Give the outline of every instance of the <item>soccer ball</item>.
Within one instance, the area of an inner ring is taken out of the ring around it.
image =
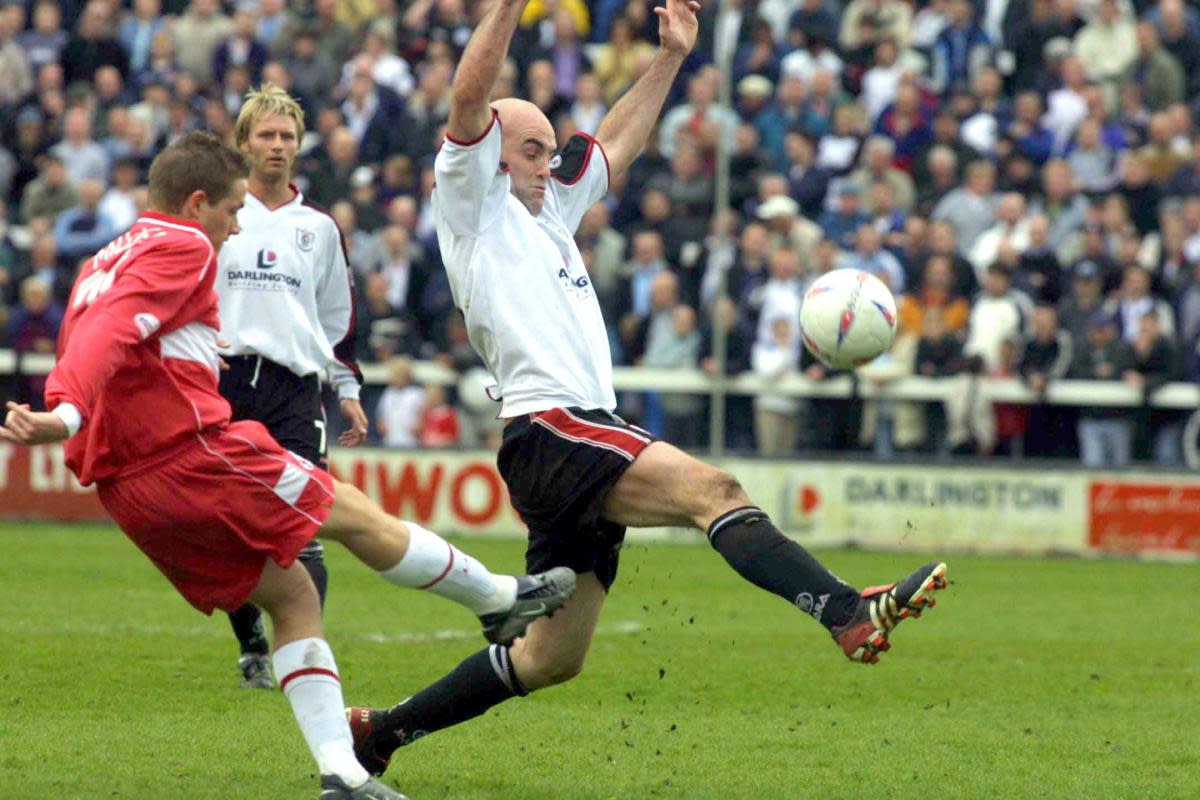
[[[804,342],[809,351],[822,362],[835,369],[851,369],[872,361],[889,347],[896,331],[896,306],[891,292],[879,279],[869,273],[854,269],[835,269],[821,276],[808,290],[801,306],[800,319]]]

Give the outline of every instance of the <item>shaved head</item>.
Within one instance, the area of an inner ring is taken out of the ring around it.
[[[506,129],[512,129],[514,133],[521,129],[525,129],[543,134],[553,141],[554,135],[553,128],[549,120],[537,105],[531,102],[520,98],[510,97],[493,101],[490,105],[498,114],[502,125]]]
[[[509,174],[512,192],[534,216],[540,213],[550,175],[550,161],[557,148],[555,132],[550,120],[534,103],[518,98],[505,98],[491,102],[491,107],[499,117],[502,134],[501,156],[504,167]]]

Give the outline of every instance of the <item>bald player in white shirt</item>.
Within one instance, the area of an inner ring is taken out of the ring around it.
[[[658,9],[660,48],[651,66],[605,117],[594,138],[580,133],[560,145],[548,119],[533,104],[514,98],[491,101],[490,96],[526,0],[496,0],[468,43],[456,75],[446,140],[434,163],[437,183],[432,199],[442,254],[457,305],[464,312],[470,339],[498,382],[506,428],[498,462],[514,505],[530,529],[526,561],[531,571],[551,565],[569,566],[579,574],[575,595],[553,618],[540,620],[510,647],[494,645],[469,657],[448,675],[390,710],[349,709],[358,758],[371,773],[382,773],[395,749],[424,735],[477,716],[504,700],[571,679],[581,671],[615,570],[626,526],[698,527],[734,569],[752,583],[777,594],[826,627],[847,658],[868,664],[877,661],[895,624],[931,604],[934,591],[946,586],[946,564],[932,561],[897,583],[860,592],[838,579],[797,544],[781,534],[729,473],[704,463],[615,416],[610,354],[600,309],[573,235],[585,211],[605,195],[612,179],[624,174],[644,146],[679,70],[696,40],[698,2],[671,0]]]

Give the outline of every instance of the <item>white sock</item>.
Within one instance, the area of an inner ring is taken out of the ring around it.
[[[336,775],[352,788],[363,785],[370,777],[354,756],[352,735],[345,716],[343,696],[335,662],[330,648],[323,639],[305,638],[280,646],[273,655],[273,666],[279,685],[291,704],[298,724],[322,775]]]
[[[396,565],[379,573],[385,580],[403,587],[424,589],[464,605],[478,615],[507,610],[515,602],[517,583],[513,576],[493,575],[482,563],[453,546],[436,534],[414,523],[405,521],[410,534],[409,546],[403,558]]]

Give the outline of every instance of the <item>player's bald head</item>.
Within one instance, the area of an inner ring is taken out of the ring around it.
[[[491,107],[499,116],[504,138],[516,137],[516,141],[523,141],[529,138],[536,138],[553,149],[555,142],[555,133],[550,121],[542,111],[534,103],[518,98],[504,98],[492,102]]]
[[[491,107],[499,117],[501,128],[501,162],[510,179],[510,190],[533,215],[540,214],[551,173],[550,164],[557,146],[554,128],[544,113],[533,103],[517,98],[506,98],[492,102]]]

